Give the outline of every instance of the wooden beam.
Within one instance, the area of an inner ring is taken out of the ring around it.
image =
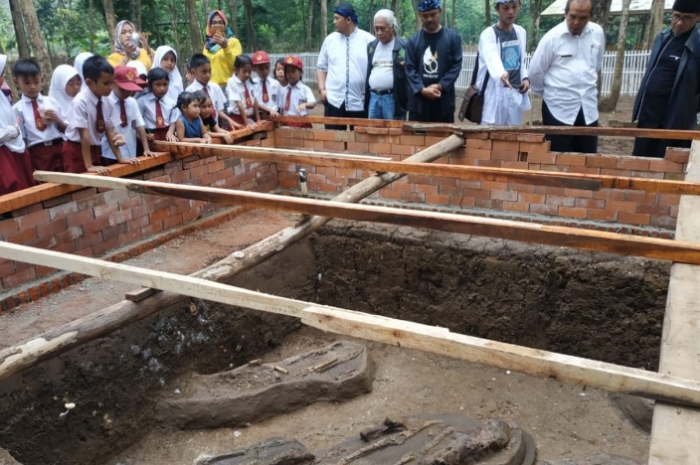
[[[638,190],[657,193],[671,194],[700,195],[700,183],[694,182],[576,173],[559,173],[544,171],[481,167],[434,163],[426,164],[422,163],[398,162],[372,157],[341,157],[332,153],[306,153],[294,150],[239,146],[160,142],[159,148],[181,156],[198,155],[202,156],[233,157],[252,160],[271,161],[294,164],[353,169],[374,172],[397,172],[409,174],[502,182],[596,191],[603,188]]]
[[[345,310],[337,310],[326,307],[312,306],[302,311],[302,323],[325,331],[384,343],[404,348],[414,349],[464,360],[487,366],[516,371],[544,378],[552,377],[559,381],[614,392],[619,392],[668,401],[672,398],[677,404],[696,405],[700,397],[700,383],[676,377],[672,378],[658,373],[534,349],[459,334],[451,333],[448,329]]]
[[[700,283],[700,267],[676,263],[672,265],[663,325],[663,333],[660,356],[659,373],[700,381],[700,297],[698,293],[698,283]],[[682,409],[663,403],[657,403],[654,408],[650,446],[649,465],[700,465],[700,411],[695,409]],[[676,232],[676,239],[700,244],[700,218],[697,213],[700,209],[700,198],[681,196]],[[695,181],[700,181],[700,141],[694,141],[691,147],[687,177]]]
[[[329,331],[421,350],[492,366],[519,371],[541,377],[554,377],[558,380],[616,392],[638,395],[682,405],[700,406],[700,383],[647,371],[619,366],[451,333],[445,329],[334,308],[230,286],[194,277],[159,271],[69,254],[9,243],[0,243],[0,257],[8,259],[63,269],[96,277],[130,283],[144,283],[162,290],[182,293],[188,296],[262,311],[301,318],[304,324]],[[0,381],[10,376],[25,359],[35,357],[52,348],[53,341],[34,339],[28,343],[0,351]]]
[[[126,300],[47,331],[33,339],[26,341],[19,346],[0,352],[0,360],[8,356],[17,354],[18,347],[32,347],[38,342],[42,347],[41,351],[34,350],[12,363],[12,371],[3,376],[9,376],[22,371],[73,348],[107,335],[132,323],[152,315],[170,306],[175,305],[186,299],[182,294],[171,292],[159,292],[138,302],[133,302]],[[288,227],[241,251],[237,251],[199,271],[195,272],[191,276],[218,282],[226,282],[241,273],[252,268],[293,245],[320,228],[332,218],[316,217],[308,218],[293,227]],[[337,202],[357,202],[405,175],[397,173],[383,173],[366,179],[332,199]],[[408,158],[408,162],[430,162],[463,145],[463,138],[454,135]]]
[[[459,133],[463,134],[478,133],[521,133],[566,135],[630,137],[641,137],[659,139],[688,140],[700,140],[700,131],[653,129],[575,126],[493,126],[423,123],[405,122],[402,127],[405,131],[413,131],[450,134]]]
[[[206,187],[110,178],[100,176],[59,173],[39,172],[36,178],[95,187],[125,190],[146,194],[164,195],[223,204],[299,213],[323,217],[376,222],[431,229],[524,242],[528,242],[602,252],[636,256],[694,264],[700,264],[700,244],[598,231],[455,214],[410,210],[364,205],[349,205],[336,202]]]
[[[296,117],[298,116],[280,116],[273,121],[281,124],[290,123],[301,123],[324,124],[334,125],[357,126],[368,126],[382,128],[401,128],[406,121],[384,120],[359,118],[316,117],[312,116]]]

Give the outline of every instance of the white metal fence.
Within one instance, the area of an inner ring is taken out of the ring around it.
[[[642,51],[626,51],[624,59],[621,95],[636,95],[642,79],[650,53],[649,49]],[[616,59],[616,52],[606,52],[604,56],[602,74],[602,94],[607,96],[610,92]],[[476,56],[476,52],[465,52],[463,56],[463,68],[456,84],[458,89],[466,89],[470,82]],[[303,80],[307,83],[316,83],[316,65],[318,58],[318,53],[296,53],[302,60],[304,64],[304,71]],[[277,59],[287,56],[282,54],[270,54],[273,65]],[[532,54],[527,57],[528,64]]]

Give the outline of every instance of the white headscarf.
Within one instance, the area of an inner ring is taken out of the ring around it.
[[[10,126],[17,126],[17,118],[8,100],[3,95],[0,99],[0,130],[4,129]],[[7,140],[3,145],[13,152],[20,153],[24,153],[26,149],[24,141],[19,132],[18,132],[17,137]],[[4,71],[7,62],[7,55],[0,55],[0,76]]]
[[[169,73],[169,86],[167,96],[176,103],[179,95],[184,91],[183,82],[179,69],[176,66],[174,70]],[[172,47],[165,45],[157,48],[154,56],[152,68],[161,68],[161,62],[162,60],[168,52],[172,52],[175,56],[177,64],[178,57],[177,52]]]
[[[82,89],[86,89],[85,77],[84,79],[83,68],[84,62],[89,58],[93,56],[93,54],[89,52],[82,52],[76,56],[73,67],[77,70],[78,74],[81,78],[82,82]]]
[[[58,102],[59,106],[66,111],[69,108],[73,98],[66,93],[66,86],[69,81],[76,76],[80,76],[78,72],[73,66],[63,64],[56,67],[53,73],[49,92],[49,96]]]

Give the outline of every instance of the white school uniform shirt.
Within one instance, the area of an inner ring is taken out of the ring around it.
[[[206,86],[207,91],[212,101],[213,107],[217,113],[224,110],[225,106],[226,98],[223,92],[219,86],[209,82]],[[202,90],[206,87],[195,79],[186,89],[187,92],[194,92]],[[218,118],[218,114],[216,117]]]
[[[337,32],[332,33],[325,38],[318,58],[317,69],[327,73],[325,88],[327,93],[328,103],[339,109],[345,101],[346,111],[364,111],[364,99],[365,85],[368,62],[367,45],[374,40],[374,36],[363,30],[357,28],[349,37]]]
[[[156,96],[151,92],[147,92],[137,99],[137,103],[146,128],[152,130],[157,128],[156,119]],[[162,114],[166,127],[173,123],[175,123],[179,116],[179,111],[176,107],[176,104],[167,94],[160,99],[160,103]]]
[[[484,104],[481,125],[520,125],[522,121],[522,112],[531,109],[530,99],[527,94],[521,94],[517,88],[512,90],[504,86],[501,81],[501,76],[506,72],[502,60],[500,44],[493,27],[488,27],[481,33],[478,46],[479,60],[476,84],[478,88],[483,87],[484,79],[488,70],[490,77],[484,96]],[[517,36],[520,48],[520,77],[522,81],[529,77],[526,62],[526,31],[521,26],[513,24]]]
[[[74,142],[81,143],[79,128],[87,128],[89,133],[90,145],[96,146],[101,145],[102,136],[106,133],[99,133],[96,129],[97,109],[96,105],[100,98],[95,95],[88,87],[84,87],[75,97],[67,113],[66,118],[68,125],[65,132],[66,139]],[[112,106],[107,98],[102,98],[102,110],[106,129],[114,127],[111,116],[112,110]]]
[[[530,62],[529,72],[532,92],[536,95],[543,95],[545,102],[555,119],[572,126],[582,107],[586,124],[589,125],[598,119],[597,86],[597,76],[602,66],[605,44],[604,32],[599,25],[589,22],[580,36],[576,36],[570,33],[565,21],[547,32],[540,42]]]
[[[271,79],[269,76],[265,79],[269,101],[267,102],[263,102],[263,92],[262,79],[258,79],[253,86],[254,96],[259,105],[264,105],[269,108],[276,110],[280,107],[279,94],[280,88],[281,86],[277,80]]]
[[[281,90],[280,95],[281,99],[280,104],[280,108],[282,109],[285,116],[304,116],[308,115],[308,110],[303,113],[303,114],[298,111],[298,107],[300,104],[300,100],[305,99],[307,103],[317,103],[311,89],[300,81],[294,86],[288,85]],[[291,88],[290,105],[288,110],[285,109],[286,105],[286,96]]]
[[[127,123],[125,127],[121,127],[121,113],[119,99],[113,92],[105,100],[109,101],[113,109],[111,112],[111,121],[116,133],[123,134],[126,142],[125,145],[118,147],[123,158],[137,158],[137,128],[145,125],[144,121],[139,110],[138,104],[134,98],[130,97],[125,100],[125,107],[127,115]],[[107,137],[103,137],[101,143],[102,156],[111,159],[117,159],[112,151],[108,141]]]
[[[53,122],[47,126],[43,132],[36,128],[36,122],[32,106],[32,99],[23,96],[13,107],[15,114],[20,120],[19,124],[23,137],[27,142],[27,146],[29,147],[58,139],[63,139],[64,135],[59,130],[57,124]],[[36,98],[39,109],[53,109],[59,118],[65,121],[65,115],[59,104],[53,99],[46,96],[40,95]]]
[[[253,115],[255,98],[252,81],[249,79],[244,83],[235,75],[228,79],[227,87],[227,91],[229,102],[229,111],[231,114],[240,115],[240,111],[236,102],[242,102],[247,116]],[[250,108],[246,108],[245,90],[247,87],[252,104]]]

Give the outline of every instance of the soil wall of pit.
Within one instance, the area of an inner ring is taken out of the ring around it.
[[[655,370],[658,364],[664,311],[671,263],[609,254],[602,254],[437,232],[335,221],[310,239],[321,280],[318,286],[317,300],[324,304],[449,328],[453,332],[624,365]]]
[[[182,373],[193,371],[207,373],[230,369],[261,355],[300,325],[296,319],[197,300],[187,300],[146,319],[45,362],[24,373],[0,382],[0,447],[8,450],[24,465],[61,464],[102,464],[108,458],[140,438],[152,426],[156,398],[163,389],[176,389],[169,383]],[[312,254],[307,242],[293,247],[232,281],[235,285],[283,296],[308,300],[313,298],[315,281]],[[65,402],[75,402],[76,408],[62,417]]]

